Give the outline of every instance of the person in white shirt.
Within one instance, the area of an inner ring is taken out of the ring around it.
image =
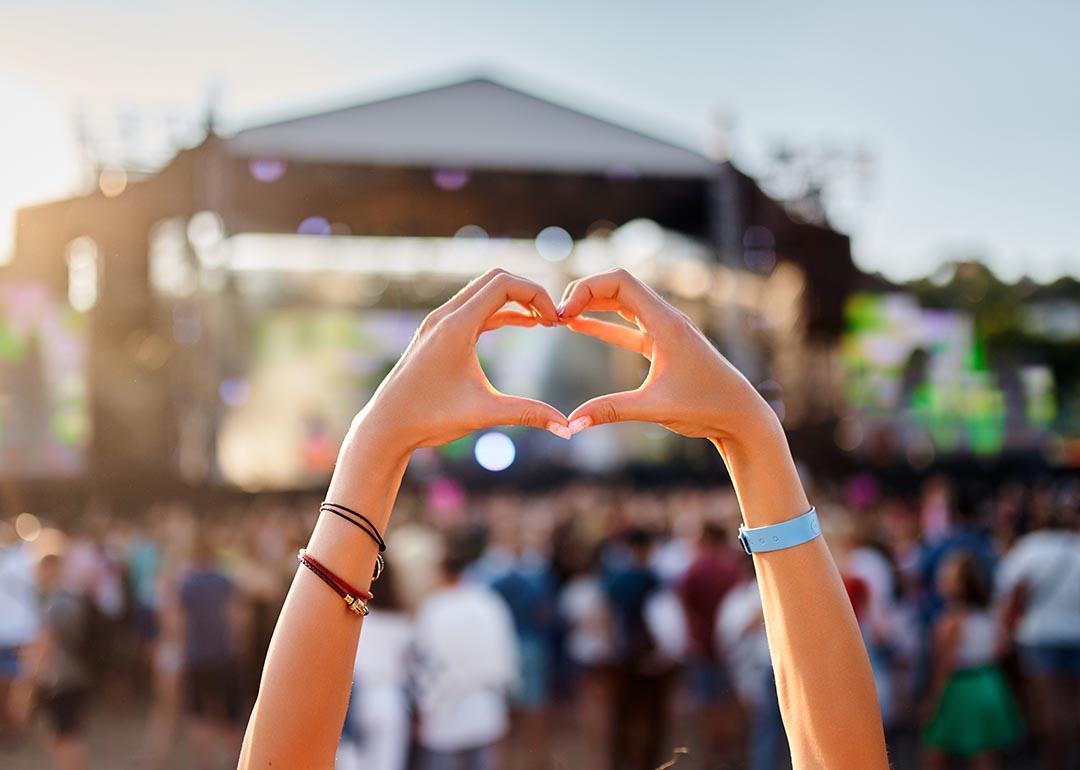
[[[1032,698],[1036,726],[1049,768],[1067,767],[1069,736],[1080,736],[1080,535],[1076,530],[1075,514],[1063,505],[1052,513],[1046,527],[1023,536],[1001,562],[997,575],[996,594],[1019,616],[1015,626],[1015,636],[1025,674],[1036,697]],[[1080,744],[1074,749],[1080,755]]]
[[[573,665],[577,705],[576,717],[583,733],[592,737],[584,745],[583,767],[605,767],[609,764],[607,754],[610,742],[609,668],[614,658],[613,620],[600,577],[600,549],[572,538],[563,548],[563,556],[573,575],[562,587],[558,600],[558,610],[566,629],[566,653]]]
[[[717,652],[726,661],[734,688],[749,719],[748,730],[749,741],[745,767],[749,770],[772,770],[777,767],[784,753],[784,730],[777,697],[760,590],[755,576],[753,561],[739,561],[739,576],[737,584],[729,590],[717,610],[716,625]]]
[[[423,750],[423,770],[489,770],[496,766],[496,746],[508,730],[509,718],[508,697],[518,681],[517,643],[511,615],[500,598],[490,588],[462,581],[461,576],[469,561],[462,544],[450,541],[443,562],[443,584],[423,601],[418,610],[415,627],[417,670],[415,680],[419,726],[419,743]]]
[[[413,621],[400,603],[394,571],[388,565],[381,576],[379,584],[379,603],[365,619],[365,632],[359,645],[354,667],[353,688],[336,765],[337,770],[404,770],[407,764],[411,723],[408,691],[414,640]]]

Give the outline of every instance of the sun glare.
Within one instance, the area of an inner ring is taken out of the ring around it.
[[[62,106],[46,94],[10,80],[0,78],[0,113],[5,116],[0,122],[0,264],[9,259],[13,248],[14,212],[20,206],[70,194],[78,181],[78,159],[69,119]]]

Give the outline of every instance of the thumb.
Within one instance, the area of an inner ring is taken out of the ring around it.
[[[596,425],[625,421],[651,421],[646,404],[646,396],[644,390],[640,388],[635,390],[614,393],[591,399],[574,410],[568,418],[571,432],[576,433]]]
[[[560,411],[542,401],[522,397],[500,394],[496,398],[496,405],[491,414],[491,423],[502,425],[518,425],[544,429],[563,439],[569,439],[572,435],[568,426],[568,420]]]

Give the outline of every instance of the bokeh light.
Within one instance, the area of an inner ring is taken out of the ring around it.
[[[620,257],[627,262],[633,262],[642,260],[652,256],[660,250],[664,242],[664,230],[654,221],[647,219],[637,219],[629,222],[620,227],[612,234],[611,239],[613,246]]]
[[[441,189],[449,191],[456,191],[464,188],[469,182],[471,178],[471,174],[468,170],[464,169],[441,168],[435,170],[432,175],[434,184]]]
[[[30,542],[34,541],[39,537],[42,528],[39,518],[31,513],[25,512],[19,514],[15,520],[15,529],[16,533],[23,541]]]
[[[304,235],[327,236],[332,233],[332,227],[328,220],[320,216],[312,216],[303,220],[299,225],[297,229],[298,234]]]
[[[119,196],[127,189],[128,181],[128,177],[127,173],[123,168],[117,167],[106,167],[101,170],[98,181],[100,190],[106,197],[111,198]]]
[[[96,243],[88,237],[81,237],[72,241],[68,246],[66,258],[68,269],[68,300],[73,309],[80,312],[86,312],[95,306],[98,296],[98,277],[99,255]]]
[[[503,433],[493,431],[484,434],[478,438],[474,447],[474,456],[479,465],[487,470],[495,472],[502,471],[512,465],[516,458],[516,448],[512,439]]]
[[[225,378],[219,385],[218,391],[222,402],[230,407],[237,408],[246,403],[250,395],[250,383],[245,378]]]
[[[535,240],[535,245],[538,252],[544,259],[553,262],[558,262],[567,258],[573,250],[574,244],[572,236],[563,228],[556,226],[550,226],[543,229],[537,236]]]
[[[260,182],[267,183],[276,181],[282,177],[286,171],[287,165],[284,160],[276,158],[254,158],[249,161],[249,170],[253,178]]]
[[[188,240],[196,250],[201,252],[211,249],[219,244],[224,237],[224,223],[220,215],[212,211],[201,211],[192,216],[188,224],[187,230]]]
[[[776,265],[775,238],[772,232],[768,228],[758,225],[753,225],[746,230],[743,237],[744,259],[746,266],[754,272],[765,274],[770,273]]]

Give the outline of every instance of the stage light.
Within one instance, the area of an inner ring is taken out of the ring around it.
[[[516,448],[511,438],[503,433],[495,432],[488,432],[478,438],[474,447],[474,456],[479,465],[490,471],[496,472],[504,470],[512,464],[516,457]]]

